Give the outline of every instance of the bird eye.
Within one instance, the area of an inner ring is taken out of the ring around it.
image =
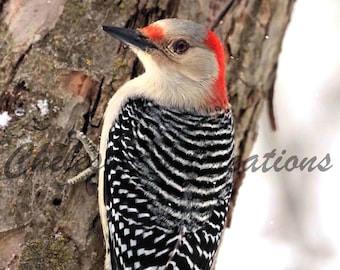
[[[190,47],[189,43],[182,39],[181,39],[177,40],[177,41],[173,43],[173,51],[178,54],[182,54],[186,52],[189,48]]]

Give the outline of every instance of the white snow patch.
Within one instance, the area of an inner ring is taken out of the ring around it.
[[[11,119],[11,118],[8,113],[7,111],[2,112],[4,113],[0,113],[0,129],[4,130],[8,125],[8,123]]]
[[[48,102],[47,99],[43,99],[45,100],[38,100],[37,102],[37,106],[40,110],[41,116],[44,116],[48,114],[49,112]]]

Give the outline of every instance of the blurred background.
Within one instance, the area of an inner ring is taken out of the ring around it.
[[[275,133],[270,128],[267,107],[263,111],[259,128],[259,135],[252,154],[260,157],[276,148],[277,158],[284,149],[283,162],[295,154],[299,159],[317,157],[317,164],[329,153],[333,167],[323,173],[317,169],[311,172],[298,170],[275,172],[274,170],[264,173],[260,170],[253,172],[249,170],[240,191],[233,217],[231,229],[226,232],[217,265],[217,270],[228,269],[321,270],[333,270],[340,269],[340,185],[340,8],[340,0],[297,0],[291,21],[286,33],[279,62],[278,74],[275,89],[274,107],[278,129]],[[264,159],[260,158],[257,166],[263,163]]]

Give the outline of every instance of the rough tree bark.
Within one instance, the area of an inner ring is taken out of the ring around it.
[[[227,53],[227,87],[235,118],[236,154],[241,162],[236,171],[231,213],[244,175],[243,164],[249,155],[257,135],[257,122],[265,100],[272,100],[277,63],[283,37],[293,8],[294,0],[134,0],[124,1],[58,0],[48,1],[0,0],[1,19],[0,29],[0,113],[7,111],[11,119],[6,128],[0,129],[0,269],[102,269],[104,253],[103,242],[97,207],[96,184],[80,183],[74,186],[59,185],[89,164],[85,154],[78,142],[67,140],[67,133],[74,128],[84,131],[94,142],[99,143],[100,123],[107,101],[124,81],[140,73],[142,69],[134,55],[109,37],[101,29],[102,24],[131,27],[142,27],[160,18],[173,17],[186,18],[202,23],[216,32],[223,42]]]

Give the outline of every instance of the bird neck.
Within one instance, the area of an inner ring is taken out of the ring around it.
[[[207,111],[216,110],[216,108],[222,108],[219,103],[220,103],[219,97],[212,95],[211,87],[216,85],[215,84],[214,80],[208,80],[196,81],[187,77],[176,70],[166,69],[168,70],[148,70],[143,74],[127,83],[129,88],[137,89],[138,95],[155,101],[159,104],[167,107],[192,111]],[[215,92],[222,92],[222,89]]]
[[[211,86],[211,91],[212,95],[208,103],[209,103],[211,107],[216,108],[220,108],[224,109],[229,107],[229,104],[227,96],[226,84],[224,76],[224,73],[222,77],[220,72],[218,77],[213,83]]]

